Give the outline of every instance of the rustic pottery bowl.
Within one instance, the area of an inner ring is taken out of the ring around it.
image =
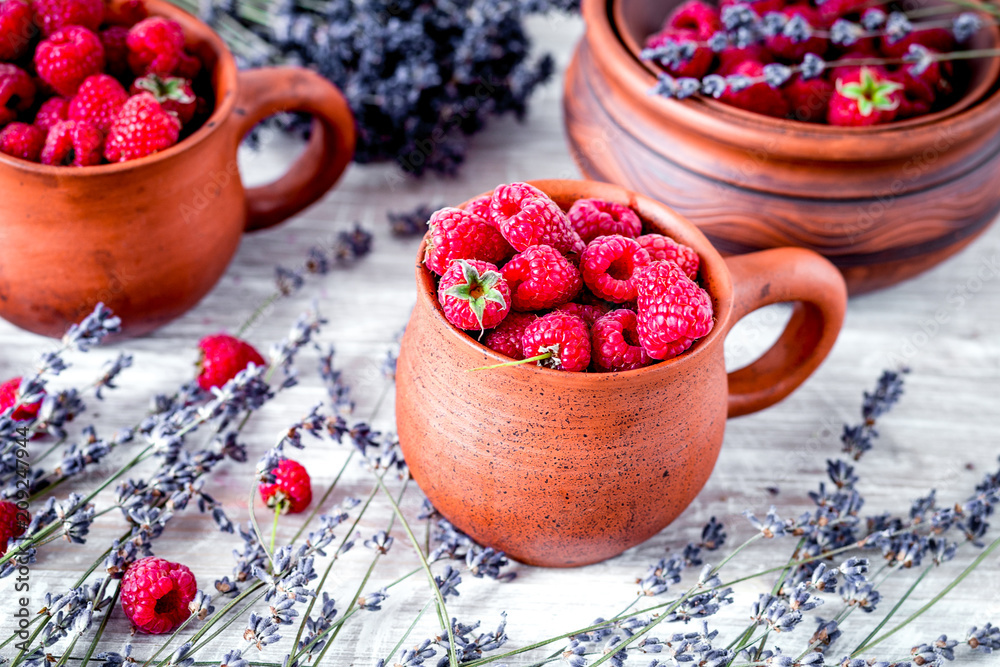
[[[566,126],[575,159],[587,177],[617,183],[660,199],[694,222],[724,255],[781,246],[801,246],[822,253],[842,271],[852,294],[883,288],[918,274],[962,249],[989,225],[1000,210],[1000,190],[991,185],[1000,175],[1000,91],[996,90],[1000,59],[972,61],[966,93],[949,108],[920,118],[870,128],[841,128],[766,117],[705,99],[670,100],[648,94],[656,79],[653,69],[638,59],[639,46],[680,0],[652,4],[641,0],[582,0],[587,33],[579,45],[567,72],[564,102]],[[1000,43],[995,25],[977,35],[976,48]]]
[[[242,233],[275,225],[318,199],[334,184],[351,159],[355,140],[353,117],[342,94],[321,76],[302,68],[269,68],[238,72],[233,57],[219,37],[205,24],[163,0],[146,0],[150,14],[170,17],[183,25],[189,49],[198,55],[210,70],[216,107],[202,127],[170,149],[135,161],[82,168],[48,166],[31,163],[0,154],[0,185],[5,201],[0,211],[0,316],[20,327],[49,336],[61,336],[69,324],[83,318],[97,302],[104,302],[122,319],[124,336],[140,335],[158,327],[193,307],[218,281],[237,249]],[[265,186],[244,190],[235,158],[241,138],[259,121],[281,110],[299,110],[315,116],[314,133],[303,155],[280,180]]]
[[[682,356],[641,369],[616,373],[571,373],[528,365],[469,372],[475,368],[508,360],[452,326],[445,318],[436,298],[435,277],[422,265],[423,247],[416,256],[417,303],[406,329],[397,366],[396,416],[401,448],[416,482],[445,517],[480,543],[494,547],[524,563],[547,566],[578,566],[607,559],[656,534],[684,510],[708,480],[722,444],[726,418],[758,411],[786,397],[817,368],[836,340],[846,308],[846,289],[842,276],[831,263],[810,250],[783,248],[723,259],[697,227],[661,203],[614,185],[584,181],[552,180],[533,182],[566,209],[578,198],[597,197],[633,206],[649,229],[663,232],[696,249],[702,259],[700,281],[712,297],[716,321],[712,332]],[[789,325],[774,346],[752,365],[726,375],[723,343],[731,327],[746,314],[769,303],[796,301]]]

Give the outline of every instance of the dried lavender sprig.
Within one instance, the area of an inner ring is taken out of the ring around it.
[[[424,234],[427,230],[428,222],[432,214],[442,206],[431,206],[426,203],[421,203],[411,210],[403,211],[388,212],[387,216],[393,236],[406,237],[419,236]]]

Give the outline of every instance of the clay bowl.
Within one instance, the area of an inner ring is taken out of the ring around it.
[[[654,71],[638,59],[637,52],[646,35],[655,31],[679,0],[656,4],[635,0],[582,0],[587,30],[567,71],[564,100],[566,126],[575,159],[587,177],[617,183],[660,199],[694,222],[724,255],[793,245],[814,250],[829,258],[843,273],[852,294],[884,288],[922,272],[962,249],[989,225],[1000,210],[1000,191],[991,185],[1000,175],[1000,91],[996,90],[1000,59],[971,61],[966,94],[953,105],[934,114],[879,127],[839,128],[766,117],[701,98],[677,101],[647,94],[655,81]],[[995,26],[977,36],[976,48],[1000,44]]]
[[[269,68],[238,72],[233,57],[219,37],[205,24],[163,0],[146,0],[150,14],[169,17],[182,23],[188,44],[209,69],[216,102],[214,111],[202,127],[170,149],[135,161],[82,168],[44,166],[0,154],[0,186],[5,198],[0,214],[0,316],[25,329],[48,336],[61,336],[69,324],[78,321],[102,301],[122,319],[124,336],[136,336],[155,329],[190,309],[215,285],[235,253],[242,233],[275,225],[318,199],[333,185],[352,158],[355,139],[353,118],[345,99],[335,87],[316,73],[300,68]],[[270,185],[244,190],[235,158],[241,137],[262,119],[281,110],[299,110],[313,115],[315,131],[303,155],[282,178]]]
[[[610,558],[658,533],[685,509],[705,484],[719,455],[727,417],[750,413],[778,402],[801,384],[820,364],[837,338],[846,307],[846,286],[836,267],[814,252],[796,248],[781,248],[724,259],[693,224],[659,202],[614,185],[585,181],[550,180],[533,183],[567,209],[578,198],[597,197],[630,205],[650,229],[665,233],[696,249],[702,259],[700,281],[712,297],[716,320],[712,332],[679,357],[638,370],[616,373],[570,373],[529,365],[469,372],[476,367],[509,361],[447,322],[438,304],[434,276],[421,264],[422,246],[416,260],[417,302],[403,338],[397,369],[396,414],[400,445],[415,480],[441,514],[473,538],[527,564],[564,567],[588,564]],[[723,343],[731,327],[746,314],[769,303],[795,301],[792,319],[776,344],[755,363],[726,375]]]

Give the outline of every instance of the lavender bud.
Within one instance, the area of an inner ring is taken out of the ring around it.
[[[788,22],[788,18],[784,13],[778,12],[767,12],[762,19],[762,33],[767,37],[772,37],[780,35]]]
[[[701,87],[701,82],[697,79],[689,77],[683,77],[676,80],[677,87],[675,93],[675,97],[678,99],[685,99],[699,92]]]
[[[702,79],[701,88],[701,92],[716,99],[720,98],[725,93],[727,86],[726,78],[718,74],[709,74]]]
[[[798,43],[805,41],[812,35],[812,28],[806,19],[800,14],[794,14],[787,22],[782,31],[783,36],[790,38],[793,42]]]
[[[826,62],[818,55],[811,53],[806,53],[799,67],[802,80],[809,80],[820,76],[826,67]]]
[[[675,79],[669,75],[664,73],[660,73],[656,84],[650,89],[649,94],[654,95],[659,95],[667,98],[671,98],[675,97],[677,86]]]
[[[779,88],[787,82],[792,76],[793,73],[790,67],[777,63],[773,63],[764,66],[763,71],[765,82],[772,88]]]
[[[886,21],[884,32],[884,37],[889,44],[893,44],[910,34],[913,30],[913,26],[908,17],[902,12],[895,11],[890,13]]]
[[[859,38],[863,36],[863,29],[856,24],[844,19],[837,19],[830,28],[830,39],[834,44],[842,46],[849,46],[854,44]]]
[[[887,17],[886,13],[882,9],[875,7],[871,7],[864,12],[861,19],[861,23],[866,30],[873,32],[882,28],[886,21]]]
[[[909,72],[915,76],[919,76],[926,71],[929,66],[934,62],[933,55],[925,46],[915,43],[909,45],[908,51],[904,56],[904,62],[912,63],[908,68]]]
[[[753,84],[753,81],[748,77],[744,75],[731,75],[726,77],[726,82],[729,89],[733,92],[738,92],[747,88]]]
[[[964,43],[971,39],[982,27],[983,23],[979,15],[969,12],[965,12],[954,18],[952,26],[952,31],[955,38],[959,43]]]
[[[721,16],[723,24],[728,31],[735,31],[737,28],[754,25],[758,19],[757,15],[747,4],[739,3],[726,6],[722,11]]]
[[[718,31],[711,36],[707,42],[708,47],[714,52],[718,53],[727,48],[729,42],[727,34],[723,31]]]

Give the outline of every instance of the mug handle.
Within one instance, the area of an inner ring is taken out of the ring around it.
[[[233,114],[236,119],[236,144],[261,120],[281,111],[300,111],[312,114],[314,119],[311,138],[304,152],[283,176],[273,183],[246,190],[247,215],[245,231],[254,231],[266,228],[285,220],[322,197],[336,181],[353,157],[356,136],[353,116],[345,98],[335,86],[314,71],[298,67],[268,67],[238,72],[237,98]]]
[[[733,417],[756,412],[785,398],[813,373],[831,349],[840,331],[846,310],[847,292],[843,277],[833,264],[819,254],[808,249],[779,248],[726,258],[732,277],[734,299],[730,328],[747,314],[762,307],[779,302],[795,302],[791,319],[775,344],[758,359],[749,365],[728,374],[729,399],[728,416]]]

